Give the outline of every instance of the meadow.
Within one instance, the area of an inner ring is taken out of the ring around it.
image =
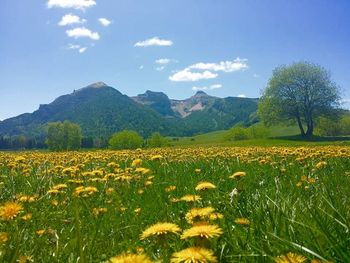
[[[127,151],[104,151],[54,153],[46,152],[0,152],[0,262],[186,262],[350,262],[350,148],[343,146],[288,147],[197,147],[185,148],[140,149]]]

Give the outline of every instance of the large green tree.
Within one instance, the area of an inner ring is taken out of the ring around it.
[[[79,125],[72,123],[68,121],[62,122],[53,122],[48,124],[48,132],[46,142],[50,150],[56,151],[71,150],[75,150],[80,149],[82,137],[81,133],[81,129]]]
[[[259,102],[258,109],[258,113],[260,117],[265,124],[272,124],[287,121],[295,121],[298,125],[302,136],[313,136],[315,118],[322,116],[331,116],[335,111],[339,104],[340,96],[340,92],[338,87],[332,80],[329,72],[320,66],[307,62],[298,62],[290,65],[277,67],[273,72],[273,74]]]

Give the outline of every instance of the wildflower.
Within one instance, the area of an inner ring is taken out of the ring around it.
[[[246,218],[236,218],[234,222],[237,224],[238,224],[246,226],[250,225],[250,220]]]
[[[144,175],[150,172],[150,169],[145,168],[141,167],[139,167],[135,169],[135,173],[136,172],[140,173]]]
[[[196,173],[200,173],[201,171],[202,170],[198,168],[196,169],[195,170]]]
[[[135,211],[134,212],[137,214],[139,214],[141,212],[141,208],[137,208],[133,210]]]
[[[300,255],[290,252],[285,255],[278,256],[275,260],[276,263],[301,263],[306,261],[306,258],[304,256]]]
[[[186,213],[185,217],[187,222],[191,224],[193,224],[194,220],[199,219],[199,220],[203,220],[207,217],[209,217],[209,215],[215,211],[215,209],[211,207],[206,207],[202,208],[193,208],[187,213]]]
[[[0,232],[0,244],[6,243],[8,240],[8,233],[4,232]]]
[[[148,237],[156,235],[157,236],[164,235],[168,233],[172,233],[176,234],[182,230],[176,225],[176,224],[164,222],[165,223],[157,223],[149,227],[145,230],[143,232],[141,235],[141,240],[142,240]]]
[[[176,190],[176,186],[174,185],[172,185],[165,188],[166,193],[167,192],[170,192]]]
[[[37,234],[40,236],[41,236],[47,231],[43,229],[40,230],[37,230],[36,233]]]
[[[317,163],[315,167],[318,169],[325,167],[327,164],[327,162],[323,161],[321,161]]]
[[[32,218],[32,213],[29,213],[25,215],[20,218],[25,221],[30,221]]]
[[[152,263],[152,262],[146,255],[142,254],[136,255],[138,254],[123,254],[118,256],[110,258],[109,261],[111,263]]]
[[[33,261],[33,257],[31,256],[27,256],[24,255],[20,256],[17,262],[20,263],[24,263],[31,262]]]
[[[147,181],[143,184],[146,186],[149,186],[153,184],[153,182],[151,181]]]
[[[217,262],[217,258],[214,255],[213,251],[204,248],[198,247],[191,247],[180,251],[173,254],[171,259],[171,263],[182,263],[180,262],[189,263],[204,263]]]
[[[201,197],[197,195],[186,195],[180,198],[181,201],[189,202],[193,202],[201,200]]]
[[[131,166],[134,167],[140,166],[142,164],[142,160],[140,159],[136,159],[132,161]]]
[[[215,189],[216,187],[215,185],[209,182],[201,182],[196,186],[195,190],[199,191],[209,189]]]
[[[8,221],[14,219],[19,213],[23,211],[23,208],[21,204],[16,202],[13,202],[9,201],[11,202],[7,202],[2,206],[0,206],[0,218],[3,220]]]
[[[223,233],[222,229],[216,225],[212,225],[205,223],[203,224],[196,225],[188,229],[184,230],[182,236],[181,234],[181,239],[185,239],[193,237],[195,237],[208,238],[206,239],[213,238],[219,236]]]
[[[232,203],[234,199],[235,196],[238,196],[238,189],[236,188],[234,188],[229,195],[230,197],[230,202]]]
[[[107,208],[93,208],[92,212],[95,216],[99,216],[97,215],[107,212]]]
[[[213,220],[222,219],[223,217],[224,216],[220,213],[213,213],[209,214],[209,220]]]
[[[56,206],[58,206],[59,202],[57,200],[53,200],[49,203],[51,203],[51,205]]]
[[[107,195],[111,195],[114,191],[114,189],[112,188],[108,188],[107,187],[106,192]]]
[[[236,172],[229,177],[229,178],[234,179],[238,179],[242,177],[246,176],[246,172],[240,171],[238,172]]]
[[[151,157],[152,162],[153,161],[156,160],[160,160],[162,157],[162,155],[155,155]]]

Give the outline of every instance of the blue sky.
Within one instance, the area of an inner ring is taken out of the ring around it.
[[[258,97],[270,78],[272,70],[277,66],[303,60],[314,62],[331,71],[333,79],[342,89],[344,99],[350,100],[350,1],[344,0],[239,0],[61,0],[0,0],[0,91],[1,97],[0,120],[36,110],[40,104],[49,103],[59,96],[98,81],[103,81],[127,95],[142,94],[145,90],[164,91],[170,98],[181,99],[191,96],[197,89],[203,89],[209,94],[220,97],[233,96]]]

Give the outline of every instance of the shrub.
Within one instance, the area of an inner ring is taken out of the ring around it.
[[[159,132],[155,132],[148,138],[147,142],[147,146],[152,148],[161,147],[167,146],[169,144],[168,139],[162,136]]]
[[[109,141],[109,148],[114,149],[135,149],[141,147],[143,143],[143,139],[136,131],[128,130],[123,130],[123,131],[113,134]]]

